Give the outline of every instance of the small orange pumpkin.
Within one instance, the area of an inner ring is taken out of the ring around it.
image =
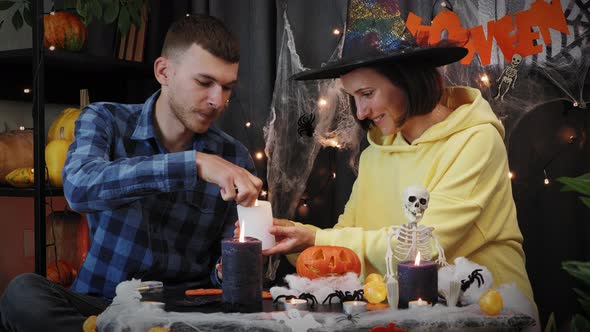
[[[46,270],[47,279],[57,283],[65,287],[69,287],[73,282],[77,275],[77,271],[74,267],[72,263],[68,261],[60,259],[56,262],[49,263]]]
[[[85,43],[87,32],[86,26],[84,25],[79,17],[71,13],[65,12],[53,12],[44,16],[44,45],[46,48],[53,46],[59,49],[63,49],[71,51],[77,51],[81,50]]]
[[[296,263],[296,270],[298,275],[312,279],[323,277],[335,276],[342,275],[348,272],[354,272],[360,275],[361,265],[359,258],[354,251],[346,247],[334,246],[313,246],[304,250],[299,256]]]

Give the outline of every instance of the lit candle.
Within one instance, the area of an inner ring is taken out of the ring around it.
[[[343,303],[343,312],[347,314],[358,314],[366,311],[367,309],[367,302],[361,301],[346,301],[344,302]]]
[[[438,277],[437,264],[433,262],[420,262],[420,253],[418,252],[415,261],[409,261],[401,262],[397,264],[398,272],[399,294],[399,308],[407,308],[409,302],[419,298],[432,304],[436,304],[438,293]]]
[[[287,300],[280,299],[279,302],[281,305],[283,310],[287,311],[288,310],[292,309],[303,310],[307,310],[307,301],[303,299],[298,299],[295,298]]]
[[[246,207],[238,205],[237,209],[240,222],[242,222],[247,226],[245,236],[256,238],[262,241],[262,248],[263,250],[271,248],[275,245],[275,236],[269,233],[269,229],[273,224],[273,219],[272,210],[270,202],[256,200],[255,205],[251,207]]]
[[[222,287],[223,291],[222,296],[222,300],[224,304],[224,310],[230,312],[257,312],[262,310],[262,244],[260,240],[253,238],[244,236],[244,230],[245,226],[242,222],[239,238],[226,239],[222,241]]]
[[[420,308],[429,307],[430,305],[431,304],[427,301],[425,301],[420,298],[418,300],[412,301],[409,302],[408,305],[409,308]]]

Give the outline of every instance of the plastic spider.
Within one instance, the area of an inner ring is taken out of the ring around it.
[[[314,130],[313,123],[315,120],[315,115],[312,113],[308,113],[310,114],[305,114],[301,116],[298,120],[298,134],[303,137],[303,133],[304,134],[309,137],[312,137],[313,135]]]
[[[464,292],[477,280],[478,288],[483,284],[484,284],[484,280],[483,276],[480,272],[483,270],[481,269],[476,269],[469,275],[467,279],[465,279],[461,280],[461,291]]]
[[[274,303],[275,303],[281,298],[285,298],[286,301],[293,299],[303,299],[307,301],[310,306],[310,307],[314,307],[314,304],[318,304],[318,302],[316,298],[313,294],[309,293],[303,293],[298,296],[299,297],[292,295],[280,295],[275,298],[273,302]]]
[[[362,289],[354,291],[351,295],[350,291],[343,292],[339,290],[337,290],[333,293],[330,294],[326,297],[322,303],[324,305],[327,301],[330,305],[332,298],[337,297],[338,297],[341,303],[347,301],[353,301],[357,300],[359,301],[363,300],[364,292]]]
[[[346,314],[344,315],[339,317],[335,319],[337,322],[341,322],[347,320],[354,324],[356,324],[361,315],[358,314]]]

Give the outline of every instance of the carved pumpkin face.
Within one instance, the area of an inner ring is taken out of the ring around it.
[[[299,256],[296,263],[296,268],[297,272],[300,276],[312,279],[323,277],[335,276],[342,275],[348,272],[354,272],[360,275],[361,267],[360,260],[354,251],[348,248],[336,246],[313,246],[304,250]]]

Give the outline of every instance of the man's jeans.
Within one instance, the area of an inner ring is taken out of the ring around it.
[[[10,282],[0,300],[0,331],[24,331],[28,332],[45,331],[82,331],[83,323],[89,315],[98,315],[107,308],[108,302],[102,299],[71,291],[37,274],[29,273],[17,276]]]

